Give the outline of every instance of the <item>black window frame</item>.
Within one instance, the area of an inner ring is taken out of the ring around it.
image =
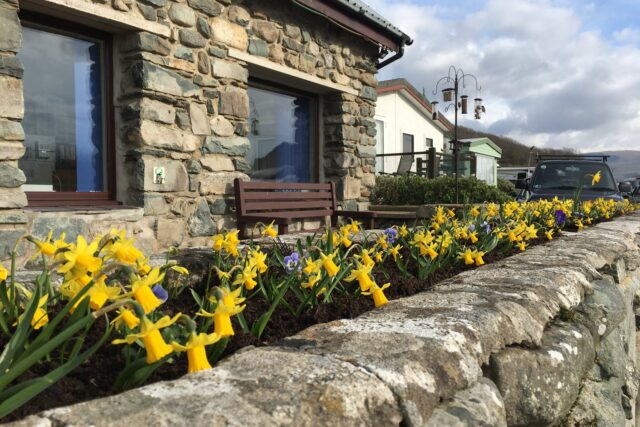
[[[103,92],[104,124],[105,169],[106,175],[105,180],[106,190],[99,192],[72,192],[68,191],[50,192],[26,192],[29,208],[34,207],[93,206],[108,206],[121,204],[116,200],[115,141],[115,127],[113,97],[113,37],[111,33],[98,30],[76,23],[31,11],[21,10],[19,16],[21,27],[25,27],[48,31],[52,33],[89,39],[100,40],[103,44],[102,58],[103,62],[103,74],[102,78]]]
[[[311,175],[314,183],[320,182],[320,172],[323,162],[320,158],[320,143],[321,145],[320,132],[321,115],[320,108],[320,97],[318,94],[309,92],[288,86],[284,84],[259,78],[251,77],[249,79],[248,86],[254,88],[290,96],[304,96],[310,98],[312,102],[310,117],[312,121],[312,128],[309,133],[312,140],[310,143],[310,165],[313,160],[314,170]]]

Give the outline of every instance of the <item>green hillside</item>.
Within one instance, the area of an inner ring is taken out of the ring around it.
[[[502,158],[500,161],[500,166],[525,166],[528,164],[531,148],[511,138],[474,130],[463,126],[458,126],[458,138],[461,139],[485,137],[489,138],[502,149]],[[575,150],[566,148],[552,149],[535,147],[531,155],[531,165],[535,164],[535,158],[536,154],[558,155],[563,154],[578,154]]]

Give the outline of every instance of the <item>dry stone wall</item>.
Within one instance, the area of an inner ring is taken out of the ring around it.
[[[144,424],[153,418],[155,425],[206,425],[261,426],[270,425],[359,426],[401,425],[406,426],[635,426],[638,385],[636,315],[640,301],[640,215],[636,214],[574,233],[499,262],[460,274],[437,285],[434,290],[391,302],[386,306],[351,320],[341,320],[312,327],[273,346],[242,350],[209,370],[174,381],[154,384],[113,397],[44,412],[13,425],[97,425]]]
[[[248,62],[239,58],[263,60],[281,70],[271,74],[274,83],[287,86],[291,83],[289,73],[300,73],[334,86],[320,95],[321,179],[336,182],[341,203],[351,210],[366,203],[374,182],[376,74],[378,46],[289,1],[191,0],[74,0],[94,21],[109,16],[130,26],[145,27],[145,31],[124,31],[114,26],[114,66],[116,121],[116,169],[118,202],[144,209],[145,246],[156,250],[167,246],[202,244],[205,237],[224,227],[233,227],[231,184],[235,178],[248,179],[249,166],[247,161],[250,104],[247,90],[252,73]],[[0,3],[0,136],[0,238],[33,230],[21,211],[27,202],[21,187],[26,178],[18,166],[18,160],[24,154],[22,120],[24,113],[22,94],[22,66],[16,55],[22,46],[17,0]],[[166,179],[163,184],[154,184],[153,167],[165,167]],[[64,230],[62,222],[56,229]]]

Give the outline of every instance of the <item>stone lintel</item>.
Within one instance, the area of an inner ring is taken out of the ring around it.
[[[86,24],[88,22],[97,28],[109,31],[120,30],[121,32],[128,31],[143,31],[159,35],[165,37],[170,37],[171,31],[169,27],[158,23],[149,21],[140,16],[137,16],[131,13],[114,10],[110,5],[103,5],[81,0],[24,0],[20,2],[21,9],[33,10],[41,12],[45,11],[50,15]]]
[[[275,75],[286,76],[288,85],[315,92],[326,93],[338,91],[347,93],[353,95],[359,95],[358,91],[350,87],[319,78],[317,77],[271,61],[267,58],[255,56],[237,49],[229,48],[228,53],[229,57],[246,62],[252,76],[258,76],[267,77]]]

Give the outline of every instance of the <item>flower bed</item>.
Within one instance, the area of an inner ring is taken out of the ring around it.
[[[207,369],[228,350],[267,337],[267,342],[280,338],[279,333],[269,334],[292,319],[303,319],[294,326],[300,328],[314,322],[330,320],[341,315],[354,316],[367,309],[384,305],[391,291],[397,296],[426,289],[433,281],[466,268],[479,266],[491,257],[505,256],[513,251],[525,251],[529,245],[541,239],[553,239],[564,227],[579,230],[586,225],[634,210],[637,206],[600,200],[574,206],[572,201],[552,201],[523,204],[512,202],[501,205],[489,204],[463,212],[460,217],[440,207],[430,222],[412,229],[400,225],[376,234],[361,234],[356,222],[324,235],[298,242],[293,246],[280,244],[271,225],[264,227],[263,234],[275,240],[267,251],[254,241],[241,246],[235,230],[215,236],[207,276],[198,286],[186,286],[187,269],[170,260],[162,267],[151,268],[144,256],[122,232],[112,232],[89,243],[79,236],[75,243],[67,243],[62,236],[41,241],[31,238],[46,266],[32,291],[21,285],[5,270],[0,271],[1,339],[4,350],[0,358],[0,367],[5,374],[0,380],[0,414],[4,416],[74,370],[86,373],[85,383],[97,382],[105,393],[137,386],[151,380]],[[55,273],[64,277],[59,289],[51,284]],[[364,237],[354,244],[355,233]]]

